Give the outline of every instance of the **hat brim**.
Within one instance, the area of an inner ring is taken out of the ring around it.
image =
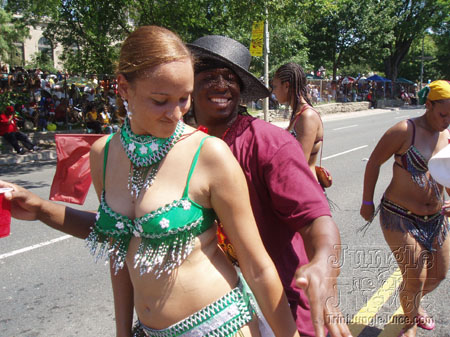
[[[243,84],[243,88],[241,88],[241,99],[244,101],[251,101],[261,99],[269,96],[270,92],[264,84],[253,75],[249,72],[240,66],[233,63],[227,59],[209,50],[199,46],[192,44],[187,44],[187,46],[192,52],[195,57],[199,59],[205,59],[207,58],[220,61],[220,62],[224,63],[238,75],[241,80]]]
[[[441,150],[429,160],[428,165],[429,171],[434,180],[435,180],[440,184],[446,187],[450,188],[450,144]]]

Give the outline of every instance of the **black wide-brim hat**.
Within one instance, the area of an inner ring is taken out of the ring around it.
[[[191,51],[198,60],[205,60],[212,59],[223,63],[236,73],[242,82],[241,93],[241,98],[245,101],[255,100],[267,97],[270,93],[266,86],[258,79],[248,71],[251,59],[250,53],[246,47],[237,41],[224,36],[214,35],[211,35],[202,37],[187,45]]]

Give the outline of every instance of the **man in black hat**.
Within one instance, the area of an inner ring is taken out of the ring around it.
[[[331,336],[351,336],[338,307],[329,304],[337,302],[337,291],[336,287],[339,268],[336,264],[339,259],[340,236],[336,225],[331,218],[331,214],[324,194],[311,172],[298,142],[286,131],[248,115],[239,104],[241,100],[249,101],[267,97],[270,91],[248,71],[251,57],[246,47],[234,40],[223,36],[205,36],[187,45],[196,57],[193,102],[193,113],[197,124],[206,127],[209,133],[221,138],[227,143],[238,160],[247,178],[253,212],[266,248],[276,265],[300,332],[302,336],[325,336],[324,324],[328,327]]]

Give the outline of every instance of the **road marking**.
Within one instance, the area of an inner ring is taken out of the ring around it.
[[[0,256],[0,260],[19,254],[32,250],[46,246],[54,243],[68,239],[72,237],[71,235],[66,235],[61,237],[44,242],[40,243],[30,246],[20,249],[12,251],[8,253],[2,254]]]
[[[394,117],[394,119],[401,119],[409,117],[409,115],[404,115],[406,116],[402,116]]]
[[[332,155],[322,158],[322,160],[326,160],[332,158],[348,153],[361,149],[368,147],[368,145],[365,145],[355,148],[342,152]]]
[[[350,329],[353,336],[358,336],[367,325],[372,321],[374,317],[380,309],[385,303],[392,295],[400,285],[402,279],[402,275],[399,267],[383,284],[375,293],[369,300],[364,307],[360,309],[358,313],[353,317],[350,323]]]
[[[331,130],[335,131],[345,129],[359,126],[357,125],[349,125],[351,126],[347,126],[333,129]]]
[[[384,326],[383,331],[376,337],[385,337],[398,336],[398,335],[404,324],[398,323],[402,321],[403,311],[401,305],[391,317],[390,321]]]

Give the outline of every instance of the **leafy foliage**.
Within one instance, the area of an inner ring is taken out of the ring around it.
[[[0,7],[0,32],[1,30],[0,39],[0,58],[3,62],[8,63],[15,65],[19,65],[19,61],[15,57],[18,52],[18,48],[16,47],[15,43],[23,41],[28,34],[29,30],[23,22],[13,17],[13,15]]]
[[[48,53],[42,52],[37,52],[32,56],[32,60],[26,64],[26,68],[29,68],[34,69],[38,68],[45,72],[52,73],[56,73],[57,71],[55,67],[54,66],[52,58],[50,57]]]
[[[71,72],[82,73],[113,74],[121,42],[136,26],[153,24],[166,27],[178,33],[183,40],[189,42],[208,34],[217,34],[229,36],[249,46],[251,37],[252,21],[268,19],[270,36],[270,72],[289,61],[297,62],[309,71],[324,66],[335,76],[373,71],[385,73],[387,77],[394,79],[400,74],[408,78],[417,78],[420,68],[417,59],[421,51],[421,39],[428,30],[427,52],[432,54],[435,60],[426,62],[426,74],[432,77],[447,76],[450,68],[448,53],[450,42],[449,22],[450,0],[304,0],[300,1],[292,0],[127,0],[17,0],[9,1],[4,11],[0,13],[0,24],[3,30],[4,22],[11,22],[11,13],[20,13],[22,27],[44,22],[48,25],[44,35],[54,44],[58,43],[64,47],[63,60],[66,68]],[[15,23],[10,30],[18,35],[1,34],[0,41],[2,55],[4,50],[20,37],[20,26]],[[263,57],[254,57],[250,70],[259,76],[263,71]]]
[[[421,39],[426,30],[430,27],[445,19],[449,15],[450,1],[446,0],[404,0],[402,1],[390,0],[385,2],[391,3],[392,13],[392,17],[396,18],[396,23],[393,28],[395,39],[391,43],[387,43],[383,46],[388,50],[388,56],[379,55],[383,58],[385,72],[387,77],[392,79],[396,79],[398,74],[398,67],[408,53],[413,42],[418,39]]]

